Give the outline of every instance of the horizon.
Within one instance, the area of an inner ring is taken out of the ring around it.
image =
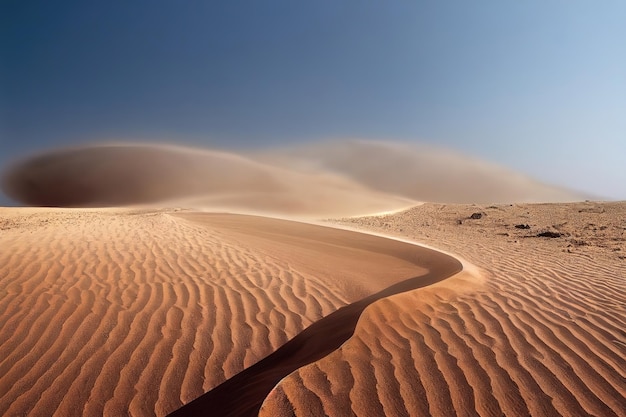
[[[53,4],[9,2],[2,3],[0,83],[0,170],[16,158],[46,149],[111,140],[155,141],[224,150],[275,147],[345,137],[431,144],[503,166],[546,183],[613,200],[626,200],[626,170],[622,169],[626,148],[626,60],[621,40],[626,38],[626,2],[608,1],[599,6],[581,1],[535,1],[511,5],[488,0],[477,4],[455,4],[326,2],[296,6],[288,2],[211,4],[199,3],[181,5],[164,2],[109,3],[97,5],[68,1]],[[8,204],[6,196],[0,196],[0,205]]]

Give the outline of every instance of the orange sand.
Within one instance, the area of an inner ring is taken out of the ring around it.
[[[481,268],[485,277],[482,285],[470,284],[455,277],[425,289],[397,295],[371,305],[361,317],[354,336],[336,352],[295,372],[279,384],[265,401],[261,416],[304,415],[379,415],[394,416],[417,415],[537,415],[579,415],[624,416],[626,398],[626,203],[590,203],[492,206],[427,204],[395,215],[345,220],[342,224],[422,241],[457,253]],[[545,230],[561,233],[559,238],[536,237]],[[470,219],[472,213],[481,213],[481,219]],[[523,224],[531,227],[525,230],[514,226]]]
[[[311,225],[255,217],[201,214],[184,214],[168,211],[113,209],[60,209],[0,208],[0,312],[0,415],[9,415],[165,415],[264,358],[313,323],[341,307],[407,279],[427,272],[409,256],[420,248],[381,238]]]
[[[128,205],[133,207],[68,209],[0,208],[0,415],[48,416],[193,415],[194,407],[223,415],[255,415],[260,406],[261,416],[552,415],[623,416],[626,402],[626,203],[463,205],[424,204],[402,212],[396,211],[419,201],[565,201],[581,199],[579,194],[544,185],[494,166],[440,151],[359,141],[245,156],[161,145],[111,145],[50,152],[15,164],[2,179],[3,190],[27,204],[70,206]],[[310,220],[386,211],[396,214],[334,220],[335,227],[359,229],[432,245],[453,255],[367,234],[261,217],[202,213],[206,210],[261,214]]]

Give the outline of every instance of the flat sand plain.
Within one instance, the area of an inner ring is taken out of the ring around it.
[[[295,372],[279,384],[268,397],[262,409],[262,416],[313,415],[362,415],[373,416],[438,415],[624,416],[626,406],[626,203],[586,203],[567,204],[498,205],[492,206],[427,204],[393,215],[342,220],[343,225],[420,241],[456,253],[480,268],[483,279],[480,284],[459,280],[459,275],[427,288],[390,297],[369,307],[361,317],[354,336],[336,352]]]

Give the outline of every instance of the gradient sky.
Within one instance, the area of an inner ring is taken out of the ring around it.
[[[615,199],[626,199],[626,0],[449,1],[172,1],[38,1],[2,0],[0,7],[0,168],[16,156],[44,148],[105,139],[165,140],[225,148],[257,147],[325,138],[354,137],[427,142],[449,147],[511,167],[545,181]]]

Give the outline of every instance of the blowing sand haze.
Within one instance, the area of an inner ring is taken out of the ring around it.
[[[244,154],[157,145],[108,145],[59,150],[16,162],[3,177],[3,190],[25,204],[57,207],[0,208],[0,414],[8,416],[135,416],[256,415],[268,416],[575,415],[624,416],[626,388],[626,203],[579,202],[581,194],[545,185],[494,166],[441,151],[360,141]],[[418,179],[429,173],[444,178],[439,188]],[[527,204],[549,199],[550,204]]]

